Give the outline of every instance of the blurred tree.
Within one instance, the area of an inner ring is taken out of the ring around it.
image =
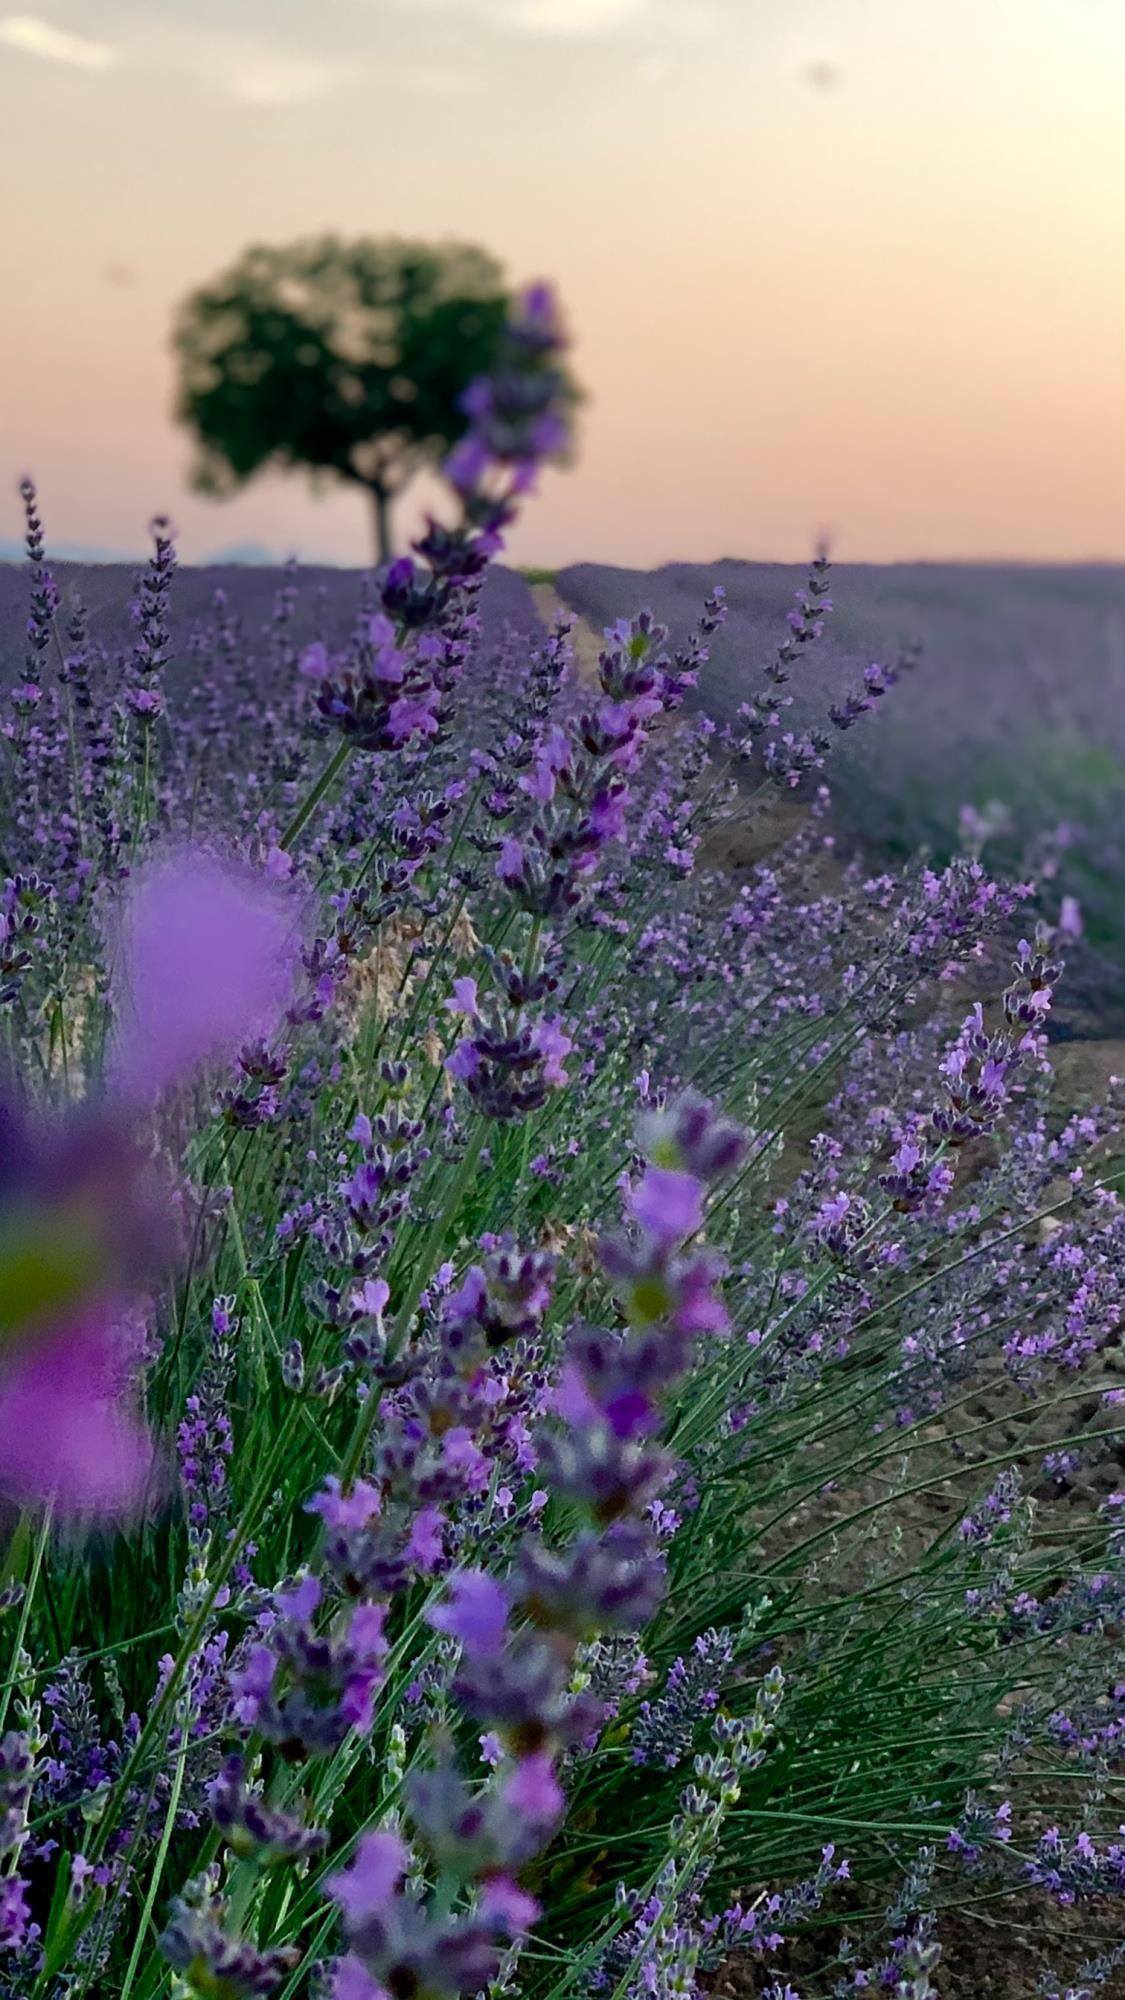
[[[177,414],[196,434],[200,448],[194,482],[205,491],[228,494],[269,464],[339,477],[366,490],[374,509],[378,561],[390,559],[390,504],[424,463],[438,461],[467,427],[458,402],[469,381],[489,367],[509,302],[501,268],[491,256],[473,246],[389,240],[344,241],[328,236],[281,246],[251,246],[234,265],[186,299],[177,318],[173,342],[179,365]]]

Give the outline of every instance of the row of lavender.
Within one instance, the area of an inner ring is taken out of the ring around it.
[[[0,1478],[6,1533],[0,1759],[0,1992],[24,2000],[330,1995],[335,2000],[691,1995],[734,1958],[772,1995],[834,1993],[931,1993],[943,1908],[1043,1893],[1068,1903],[1125,1889],[1119,1773],[1125,1702],[1112,1665],[1125,1581],[1116,1363],[1125,1222],[1115,1191],[1113,1102],[1064,1117],[1052,1105],[1045,1028],[1063,940],[1035,918],[1036,883],[994,883],[975,859],[875,876],[833,865],[822,795],[791,845],[735,883],[699,857],[745,791],[817,776],[831,739],[893,693],[889,669],[836,698],[821,730],[789,726],[788,697],[828,609],[822,562],[730,729],[684,718],[724,610],[717,592],[680,648],[645,614],[609,630],[592,696],[573,677],[565,627],[539,646],[480,643],[480,584],[541,457],[558,445],[559,331],[548,295],[529,295],[447,469],[458,516],[362,591],[348,642],[295,643],[296,579],[282,589],[264,642],[239,630],[226,603],[192,639],[187,693],[169,698],[174,542],[163,522],[135,600],[133,646],[109,656],[55,587],[30,486],[27,661],[6,713],[0,989],[8,1063],[0,1139]],[[964,998],[969,967],[1009,941],[1015,968],[987,1007]],[[1105,1495],[1075,1526],[1064,1499],[1078,1478]],[[1123,1957],[1110,1942],[1081,1976],[1095,1984]]]
[[[1125,870],[1121,833],[1125,793],[1125,571],[1114,565],[1058,566],[905,564],[846,565],[835,574],[839,604],[829,633],[803,676],[794,713],[809,725],[888,643],[921,644],[923,665],[877,729],[857,731],[842,745],[833,767],[834,812],[840,830],[870,853],[903,857],[925,845],[939,858],[973,846],[1005,873],[1019,872],[1029,846],[1051,836],[1059,852],[1059,884],[1082,901],[1086,933],[1069,964],[1061,1014],[1079,1033],[1120,1036],[1125,1022],[1120,976]],[[744,696],[747,674],[784,611],[792,585],[789,566],[729,560],[709,565],[669,564],[651,573],[582,562],[558,572],[557,587],[565,602],[599,627],[639,602],[647,602],[675,638],[690,628],[701,593],[718,580],[725,586],[729,613],[698,700],[716,719],[730,718]]]

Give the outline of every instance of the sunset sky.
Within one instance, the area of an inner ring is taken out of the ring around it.
[[[168,331],[175,302],[251,242],[318,232],[458,236],[492,248],[514,277],[555,279],[574,335],[574,365],[588,392],[576,470],[549,477],[512,544],[516,560],[642,562],[737,555],[800,559],[823,531],[841,557],[1125,557],[1125,0],[27,0],[27,14],[0,3],[0,117],[9,192],[0,226],[0,439],[6,489],[0,538],[19,532],[13,484],[26,467],[37,475],[52,537],[135,553],[151,512],[171,511],[190,560],[242,541],[345,563],[367,559],[369,525],[358,495],[314,499],[298,477],[268,476],[223,505],[189,492],[189,442],[173,423]]]

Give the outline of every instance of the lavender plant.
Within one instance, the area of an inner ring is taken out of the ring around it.
[[[888,668],[798,733],[785,728],[786,685],[829,611],[823,561],[735,727],[722,734],[683,709],[724,615],[718,592],[680,647],[647,613],[608,629],[594,688],[573,673],[565,624],[537,646],[480,640],[480,583],[566,412],[555,304],[543,289],[527,295],[447,467],[453,513],[361,591],[350,638],[293,643],[295,576],[260,640],[222,599],[190,643],[190,691],[170,687],[174,539],[158,522],[129,651],[102,648],[78,606],[61,608],[30,487],[28,665],[5,716],[1,999],[8,1061],[0,1159],[0,1484],[5,1510],[0,1992],[26,2000],[266,1995],[361,2000],[695,1993],[739,1957],[766,1993],[932,1992],[944,1909],[984,1898],[1119,1896],[1122,1738],[1114,1651],[1124,1592],[1118,1354],[1125,1227],[1112,1158],[1120,1106],[1058,1107],[1046,1031],[1066,940],[1036,915],[1037,881],[996,882],[972,856],[875,875],[835,859],[820,793],[786,845],[739,877],[704,860],[745,783],[789,788],[892,687]],[[1065,1501],[1079,1472],[1100,1502],[1078,1519]]]

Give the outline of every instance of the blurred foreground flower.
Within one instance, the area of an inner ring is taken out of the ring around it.
[[[0,1490],[23,1505],[50,1500],[61,1515],[126,1514],[137,1508],[154,1468],[154,1446],[131,1398],[132,1348],[127,1332],[128,1310],[93,1304],[76,1317],[60,1319],[39,1335],[11,1346],[0,1363]]]
[[[113,983],[117,1036],[113,1074],[114,1087],[132,1100],[150,1098],[213,1058],[234,1054],[242,1042],[267,1036],[276,1028],[292,992],[300,941],[294,898],[281,884],[232,861],[222,860],[199,849],[183,848],[151,860],[131,884],[121,916]]]
[[[0,1492],[24,1505],[49,1501],[63,1515],[121,1515],[135,1510],[151,1487],[155,1450],[135,1401],[137,1306],[173,1263],[176,1240],[174,1193],[125,1124],[124,1110],[275,1026],[291,993],[298,942],[292,895],[248,869],[189,849],[151,861],[131,885],[118,923],[114,983],[118,1038],[113,1067],[114,1098],[98,1111],[37,1123],[13,1095],[0,1101]]]
[[[138,1341],[137,1300],[174,1253],[176,1237],[170,1191],[118,1120],[108,1113],[39,1121],[11,1094],[0,1101],[0,1493],[23,1505],[52,1501],[60,1515],[121,1514],[135,1510],[153,1470],[154,1448],[133,1400]]]
[[[91,1299],[122,1298],[135,1294],[174,1253],[177,1232],[168,1187],[121,1118],[111,1111],[74,1113],[62,1118],[36,1117],[10,1087],[0,1088],[0,1352],[13,1344],[25,1344],[83,1309]]]

